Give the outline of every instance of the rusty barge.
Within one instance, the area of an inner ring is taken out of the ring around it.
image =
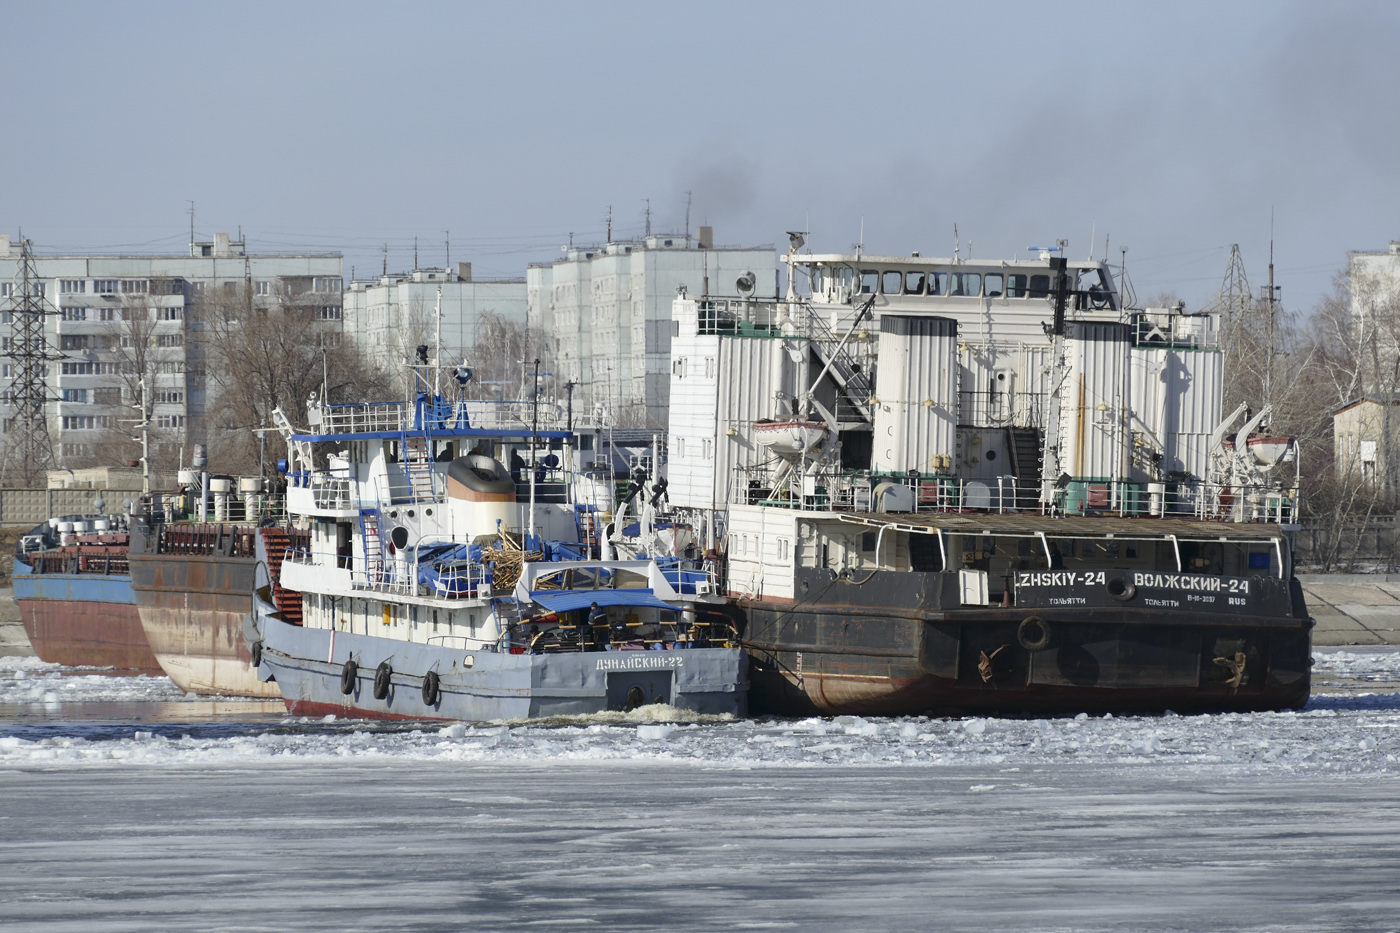
[[[122,517],[72,516],[52,519],[21,538],[15,555],[14,590],[26,634],[40,659],[54,664],[112,668],[114,673],[161,675],[161,668],[145,637],[131,587],[128,565],[128,535]]]
[[[302,541],[295,530],[268,524],[261,526],[257,518],[230,521],[165,521],[159,508],[131,518],[130,582],[143,631],[161,668],[180,688],[197,694],[281,698],[275,683],[263,683],[256,675],[250,650],[242,635],[244,618],[252,611],[255,570],[261,562],[276,578],[286,548]],[[278,589],[278,606],[293,619],[300,609],[300,596]]]
[[[792,233],[786,297],[760,300],[745,276],[735,283],[738,299],[678,295],[672,309],[668,491],[675,521],[689,525],[722,562],[722,587],[750,658],[751,710],[779,714],[1042,713],[1291,709],[1309,700],[1312,621],[1294,576],[1290,533],[1298,510],[1297,444],[1270,430],[1266,398],[1226,411],[1219,313],[1137,307],[1118,270],[1101,261],[1067,261],[1062,245],[1026,259],[978,260],[801,252],[804,236]]]

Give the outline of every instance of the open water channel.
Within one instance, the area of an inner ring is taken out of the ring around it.
[[[117,678],[14,658],[0,660],[0,919],[6,930],[496,930],[530,928],[657,930],[1400,930],[1400,652],[1368,648],[1318,652],[1314,699],[1306,711],[1274,714],[1033,719],[697,719],[665,707],[548,722],[429,726],[288,717],[278,703],[188,698],[162,678]]]

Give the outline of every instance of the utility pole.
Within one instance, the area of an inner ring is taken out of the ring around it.
[[[10,349],[2,356],[10,361],[12,374],[10,388],[13,415],[6,447],[3,479],[9,483],[33,486],[42,478],[44,471],[57,466],[47,420],[47,404],[50,400],[47,382],[48,363],[63,357],[48,352],[45,334],[46,316],[56,313],[44,294],[44,286],[35,268],[30,241],[21,237],[21,253],[18,273],[15,278],[7,305],[11,318],[12,335]]]
[[[567,404],[566,427],[568,432],[572,433],[572,396],[574,388],[580,383],[571,380],[567,382],[564,387],[567,395]]]
[[[612,243],[612,205],[608,205],[607,216],[607,228],[606,243]]]

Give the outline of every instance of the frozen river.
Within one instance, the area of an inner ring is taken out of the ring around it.
[[[552,723],[422,728],[290,718],[265,704],[193,700],[156,678],[114,678],[0,660],[0,914],[6,930],[419,930],[547,928],[722,930],[772,927],[806,930],[1398,930],[1400,922],[1400,653],[1355,650],[1319,655],[1316,700],[1301,713],[1026,720],[965,719],[694,721],[664,708]]]

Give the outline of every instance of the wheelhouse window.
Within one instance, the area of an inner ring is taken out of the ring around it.
[[[1003,293],[1003,276],[1000,274],[989,274],[985,276],[984,287],[985,295],[990,298],[1001,297]]]
[[[949,295],[956,296],[979,296],[981,292],[981,275],[977,273],[955,273],[952,277],[952,290]]]
[[[912,271],[905,274],[904,293],[911,295],[921,295],[924,293],[926,274],[921,271]]]
[[[928,289],[927,294],[932,295],[944,295],[948,294],[948,286],[949,274],[945,272],[933,272],[928,275],[928,280],[927,285]]]
[[[1021,298],[1026,296],[1028,289],[1028,276],[1024,274],[1012,274],[1007,276],[1006,298]]]
[[[899,271],[885,271],[882,276],[881,289],[883,293],[889,295],[891,294],[896,295],[902,292],[903,273]]]
[[[879,284],[879,272],[876,270],[862,270],[860,273],[860,294],[872,294],[876,292]]]
[[[1039,274],[1030,276],[1029,297],[1034,298],[1045,298],[1049,297],[1050,291],[1050,276],[1047,274]]]

